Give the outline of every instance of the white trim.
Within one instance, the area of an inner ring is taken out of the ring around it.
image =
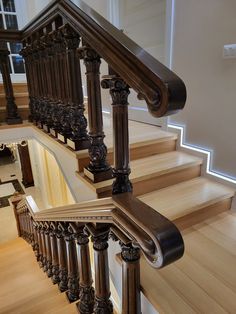
[[[209,175],[224,181],[228,183],[234,187],[235,188],[236,183],[236,179],[235,177],[231,177],[228,175],[224,173],[220,173],[220,172],[214,170],[212,165],[213,155],[214,151],[209,149],[210,148],[204,148],[192,145],[189,144],[185,142],[185,134],[186,130],[185,126],[182,126],[168,123],[168,128],[170,128],[174,130],[177,130],[179,134],[179,143],[180,147],[188,150],[192,150],[193,152],[202,154],[206,157],[204,159],[206,160],[205,165],[205,173]]]
[[[113,25],[119,29],[121,29],[121,4],[119,0],[109,0],[108,5],[108,14],[109,20]]]
[[[166,54],[166,65],[171,69],[172,69],[173,49],[174,32],[175,14],[175,0],[166,0],[166,50],[165,48]]]

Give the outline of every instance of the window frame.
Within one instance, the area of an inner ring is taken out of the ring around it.
[[[12,15],[16,16],[17,21],[18,29],[22,28],[22,27],[24,23],[24,19],[18,17],[22,17],[24,12],[26,8],[25,4],[25,0],[21,0],[21,1],[14,0],[15,10],[15,12],[9,11],[4,11],[3,2],[3,0],[0,0],[0,7],[1,5],[0,13],[2,16],[4,29],[7,29],[6,23],[6,19],[5,15]],[[19,54],[13,53],[11,51],[10,44],[8,41],[7,46],[7,47],[10,52],[9,59],[12,72],[10,75],[13,82],[25,82],[26,80],[26,74],[24,73],[15,73],[13,61],[12,57],[16,57],[20,55]],[[1,75],[0,80],[2,83],[2,77]],[[18,3],[21,2],[20,4]]]

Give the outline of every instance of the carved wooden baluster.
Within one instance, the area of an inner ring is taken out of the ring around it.
[[[67,145],[76,150],[85,149],[89,147],[90,143],[89,138],[87,132],[87,121],[84,115],[84,103],[82,85],[81,71],[80,62],[77,57],[77,53],[76,51],[79,45],[80,41],[80,36],[67,24],[62,28],[67,48],[67,61],[68,79],[69,105],[70,105],[68,118],[69,118],[72,133],[71,137],[67,139]]]
[[[79,223],[76,227],[76,231],[75,236],[77,242],[78,260],[79,274],[80,296],[79,295],[80,300],[77,306],[80,314],[92,314],[94,306],[94,289],[92,286],[93,281],[92,277],[90,257],[89,250],[89,242],[88,233],[84,229],[84,225],[79,225]]]
[[[41,88],[40,107],[40,125],[37,125],[41,128],[43,128],[43,126],[46,122],[47,116],[46,118],[47,112],[47,104],[48,86],[47,79],[46,58],[47,58],[46,54],[45,43],[44,45],[45,36],[43,36],[38,39],[37,43],[39,52],[39,67],[40,71],[39,76],[40,74]]]
[[[57,227],[57,223],[51,222],[50,227],[50,236],[52,255],[52,280],[53,284],[58,284],[60,281],[59,272],[60,274],[59,265],[58,246],[57,241],[56,233]]]
[[[42,255],[43,255],[42,259],[43,271],[46,272],[47,272],[47,257],[46,246],[45,229],[44,223],[40,223],[40,232],[42,247]]]
[[[53,97],[53,95],[55,92],[55,85],[54,64],[54,48],[51,34],[47,34],[47,36],[45,36],[45,44],[47,57],[46,60],[46,67],[47,71],[46,72],[48,88],[48,95],[46,115],[46,119],[44,127],[44,130],[49,133],[53,125],[53,121],[52,116],[55,104]]]
[[[42,240],[41,231],[42,226],[41,223],[37,222],[36,223],[36,229],[38,241],[39,249],[38,259],[36,255],[36,257],[39,264],[40,268],[43,268],[43,244]]]
[[[23,233],[23,237],[27,242],[27,237],[26,226],[26,222],[25,211],[23,211],[22,214],[22,221]]]
[[[106,313],[106,314],[113,313],[113,306],[110,300],[110,294],[111,296],[110,288],[109,275],[108,252],[107,253],[108,245],[108,241],[109,229],[105,228],[100,230],[96,230],[93,226],[89,225],[87,227],[92,237],[94,253],[95,280],[95,301],[94,312],[95,314]]]
[[[114,167],[113,171],[115,178],[113,185],[112,193],[115,194],[127,192],[132,192],[132,185],[129,179],[129,175],[131,171],[129,164],[130,161],[129,156],[129,134],[128,129],[128,103],[129,87],[123,80],[123,79],[115,75],[111,75],[109,76],[104,76],[102,83],[102,88],[109,88],[111,96],[113,101],[112,105],[113,127],[113,134],[114,156]]]
[[[15,124],[22,123],[22,120],[18,114],[17,105],[16,107],[15,101],[12,83],[10,73],[9,57],[8,57],[10,53],[7,48],[7,46],[5,42],[0,42],[0,68],[2,76],[4,90],[5,94],[6,102],[6,123],[9,124]]]
[[[41,80],[40,61],[40,57],[38,47],[38,41],[32,39],[31,46],[33,66],[33,73],[35,80],[34,82],[35,86],[35,91],[34,108],[34,112],[35,124],[38,125],[40,124],[41,104],[42,98],[41,100],[42,94],[42,85]]]
[[[20,53],[20,54],[24,59],[25,65],[25,69],[27,81],[28,90],[29,98],[29,105],[30,113],[28,119],[31,122],[33,122],[33,91],[34,81],[34,77],[32,74],[32,58],[31,51],[29,47],[25,41],[23,43],[23,47]]]
[[[49,277],[52,277],[53,273],[52,275],[52,252],[51,247],[50,230],[50,224],[47,222],[44,223],[45,230],[45,234],[46,250],[47,266],[46,265],[47,271],[46,269],[48,278]]]
[[[32,221],[33,225],[34,235],[34,245],[33,249],[35,254],[36,259],[39,263],[40,257],[40,251],[39,244],[40,240],[38,234],[38,224],[34,221]]]
[[[63,88],[61,74],[61,40],[62,42],[61,36],[61,32],[57,30],[54,30],[51,34],[54,44],[55,53],[54,64],[54,68],[56,87],[56,95],[55,99],[57,100],[54,107],[52,115],[53,122],[53,126],[50,130],[50,133],[55,137],[57,137],[58,133],[61,132],[62,127],[60,121],[64,106],[62,102],[62,90]]]
[[[78,262],[77,260],[76,247],[75,243],[74,234],[75,230],[74,230],[72,225],[70,224],[65,224],[66,227],[65,236],[67,255],[68,275],[68,289],[67,294],[66,292],[69,302],[73,302],[79,299],[79,291],[80,293],[79,284]]]
[[[71,107],[69,103],[69,72],[67,60],[67,47],[65,39],[63,32],[64,28],[64,26],[63,26],[59,28],[61,38],[60,53],[60,60],[61,69],[60,67],[61,72],[60,79],[61,77],[62,95],[62,100],[63,102],[61,118],[60,120],[62,128],[61,127],[61,132],[58,136],[59,140],[65,143],[67,143],[67,139],[71,137],[72,135],[71,121],[70,110]]]
[[[104,143],[104,139],[102,110],[101,98],[100,79],[100,66],[101,62],[100,57],[94,50],[88,46],[83,47],[78,50],[79,57],[84,59],[84,63],[86,67],[86,71],[88,96],[88,107],[89,129],[89,133],[91,144],[89,151],[90,161],[89,165],[85,168],[85,175],[89,177],[92,181],[97,182],[102,181],[108,179],[112,177],[112,173],[111,168],[106,159],[107,155],[107,148]]]
[[[30,239],[31,244],[33,251],[35,246],[36,240],[34,231],[33,222],[33,217],[32,219],[31,215],[29,215],[30,231],[31,234]]]
[[[141,314],[140,288],[140,252],[139,248],[135,248],[131,245],[125,245],[121,243],[122,251],[121,255],[122,259],[122,314]]]
[[[58,248],[59,268],[59,277],[60,279],[59,288],[61,292],[68,290],[68,275],[66,247],[64,237],[65,229],[63,224],[62,223],[58,223],[58,228],[57,226],[56,232]]]

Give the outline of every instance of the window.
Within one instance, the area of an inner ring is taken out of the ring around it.
[[[0,0],[0,28],[1,28],[9,30],[18,30],[18,23],[16,9],[15,4],[15,0]],[[23,58],[19,55],[19,53],[22,48],[22,44],[20,43],[7,43],[8,49],[10,51],[10,55],[9,57],[11,73],[14,74],[21,74],[25,73]]]

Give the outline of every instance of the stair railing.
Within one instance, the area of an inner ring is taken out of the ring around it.
[[[184,247],[182,237],[176,226],[144,203],[132,196],[132,185],[130,181],[128,115],[128,96],[131,88],[136,91],[139,99],[144,99],[151,114],[157,117],[172,114],[183,108],[186,100],[186,92],[185,85],[179,77],[155,59],[89,7],[84,2],[79,0],[77,7],[69,0],[54,0],[40,14],[21,31],[0,31],[0,41],[21,41],[24,45],[21,53],[24,58],[30,101],[31,121],[36,125],[76,150],[88,148],[90,160],[85,170],[85,175],[95,183],[114,177],[112,197],[38,212],[37,207],[30,197],[15,204],[21,234],[32,246],[40,266],[60,289],[66,292],[70,302],[79,300],[78,306],[80,313],[113,313],[113,308],[110,298],[108,255],[108,239],[119,241],[121,247],[122,269],[122,314],[141,314],[140,295],[140,270],[139,261],[141,252],[152,266],[159,268],[175,261],[183,255]],[[104,139],[101,93],[100,84],[104,89],[109,89],[112,99],[114,162],[113,169],[107,162],[107,150]],[[84,108],[80,60],[84,61],[86,69],[88,104],[88,132]],[[92,276],[89,252],[89,238],[92,242],[94,254],[95,292],[92,284]],[[109,64],[108,74],[100,80],[100,71],[101,57]]]
[[[17,217],[19,228],[19,233],[32,247],[39,265],[54,284],[58,284],[59,290],[65,292],[70,302],[78,301],[77,306],[81,314],[104,313],[113,313],[113,306],[110,298],[111,294],[110,287],[108,251],[108,239],[119,242],[121,248],[122,270],[122,314],[141,314],[140,293],[140,256],[141,252],[151,266],[157,268],[163,267],[175,261],[183,255],[184,247],[181,235],[176,226],[163,216],[128,193],[124,193],[108,198],[40,211],[31,196],[22,199],[17,196],[12,199]],[[94,257],[95,289],[93,285],[92,272],[89,250],[90,240],[92,245]]]
[[[0,41],[21,41],[24,45],[21,53],[24,58],[30,99],[30,118],[36,125],[76,150],[89,149],[90,160],[84,171],[86,177],[94,182],[98,182],[114,177],[113,194],[132,191],[132,185],[129,179],[130,170],[129,161],[128,102],[128,96],[131,88],[136,91],[139,99],[144,99],[151,114],[157,117],[172,114],[183,108],[186,100],[186,90],[183,81],[174,73],[150,55],[119,30],[83,2],[79,0],[76,5],[69,0],[54,0],[21,31],[0,31]],[[101,91],[101,87],[110,90],[112,101],[114,164],[113,170],[107,160],[107,148],[104,142]],[[88,124],[84,112],[84,99],[83,95],[80,60],[84,61],[86,70],[88,105]],[[101,59],[105,60],[109,66],[108,74],[100,80],[100,69]]]

